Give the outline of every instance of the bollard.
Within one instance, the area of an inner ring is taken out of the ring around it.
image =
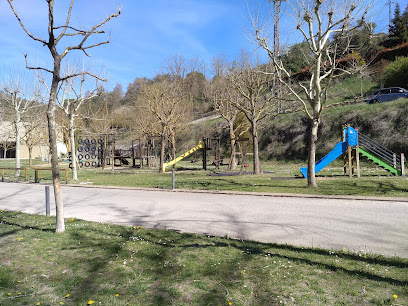
[[[172,170],[172,190],[176,189],[175,188],[175,172],[173,168]]]
[[[50,216],[50,188],[49,186],[45,186],[45,192],[46,208],[46,215],[49,216]]]
[[[405,176],[405,160],[404,153],[401,153],[401,175],[404,176]]]
[[[39,183],[39,171],[37,170],[35,170],[35,183]]]

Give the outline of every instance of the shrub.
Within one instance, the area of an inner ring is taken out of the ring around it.
[[[408,86],[408,77],[407,79],[408,71],[408,57],[397,57],[395,61],[386,67],[384,71],[384,83],[385,87],[388,87],[395,86],[407,88]]]

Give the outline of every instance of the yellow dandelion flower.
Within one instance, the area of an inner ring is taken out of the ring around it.
[[[96,302],[92,300],[89,300],[88,303],[88,305],[90,305]]]
[[[118,297],[119,295],[120,294],[115,294],[115,297]]]
[[[18,292],[18,295],[21,295],[21,292]]]
[[[6,294],[10,296],[12,294],[10,293]]]
[[[346,250],[346,247],[343,247],[343,250]]]
[[[229,302],[228,305],[232,305],[232,302]]]
[[[68,294],[64,297],[67,298],[71,295],[69,294]]]
[[[18,237],[20,238],[16,238],[16,240],[23,240],[25,238],[22,237]]]
[[[58,303],[61,305],[63,305],[63,302],[61,301]]]
[[[35,305],[40,305],[40,302],[39,302]]]
[[[21,283],[21,281],[17,281],[17,283]]]
[[[398,297],[395,293],[393,296],[396,300]]]

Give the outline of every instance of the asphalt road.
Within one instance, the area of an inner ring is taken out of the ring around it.
[[[73,217],[91,221],[157,228],[173,229],[183,232],[191,232],[276,243],[307,247],[321,247],[331,249],[344,249],[393,256],[408,257],[408,202],[390,201],[289,197],[282,197],[162,191],[96,188],[62,186],[65,217]],[[37,184],[0,183],[0,209],[16,210],[30,213],[45,214],[45,186]],[[55,216],[55,208],[52,201],[51,214]]]

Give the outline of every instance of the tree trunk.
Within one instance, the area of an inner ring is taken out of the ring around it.
[[[307,176],[308,186],[311,187],[317,188],[316,176],[315,175],[316,152],[317,132],[318,134],[319,119],[314,118],[316,119],[311,120],[311,129],[309,137],[308,158],[308,167]]]
[[[33,147],[31,146],[28,147],[29,155],[29,166],[31,169],[32,165],[32,151]]]
[[[165,145],[165,135],[163,131],[161,135],[160,153],[160,158],[159,173],[163,173],[164,171],[163,167],[164,165]]]
[[[20,149],[21,127],[21,121],[20,112],[16,109],[15,125],[16,137],[15,156],[16,160],[15,161],[15,167],[18,168],[18,169],[15,174],[17,178],[18,177],[20,176],[20,169],[19,171],[20,165]]]
[[[253,163],[254,161],[253,168],[253,173],[256,175],[261,174],[261,170],[259,156],[258,138],[257,129],[257,122],[251,122],[252,130],[253,150]]]
[[[59,81],[60,62],[55,60],[54,68],[54,72],[47,111],[48,124],[51,161],[53,180],[54,193],[56,209],[56,231],[57,233],[65,231],[63,204],[61,194],[61,188],[59,170],[58,159],[57,144],[56,125],[55,121],[56,99]]]
[[[74,114],[72,113],[70,114],[69,123],[69,134],[71,146],[71,153],[72,173],[72,178],[74,181],[78,180],[77,169],[77,163],[76,150],[75,133],[74,118]]]
[[[39,147],[41,159],[43,162],[45,159],[43,153],[42,146],[43,145],[39,144]]]
[[[171,135],[172,149],[172,159],[174,160],[176,158],[176,154],[175,139],[175,134],[173,131]]]
[[[229,165],[229,169],[231,170],[235,170],[236,168],[236,149],[235,151],[236,142],[233,124],[233,121],[230,121],[229,124],[230,143],[231,149],[231,155]]]

